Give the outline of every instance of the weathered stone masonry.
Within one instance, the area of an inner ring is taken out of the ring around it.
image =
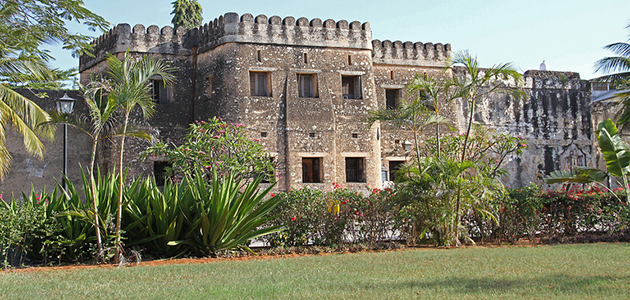
[[[153,55],[170,61],[177,69],[177,84],[160,92],[168,94],[158,100],[158,114],[144,124],[158,130],[160,140],[179,143],[190,121],[219,116],[229,121],[246,124],[252,138],[258,138],[275,159],[279,190],[300,188],[304,186],[330,191],[334,182],[353,188],[381,187],[383,179],[391,179],[391,168],[411,156],[404,144],[414,140],[409,132],[376,123],[368,129],[366,118],[370,110],[394,106],[407,95],[403,89],[416,73],[449,78],[458,69],[445,69],[446,60],[451,56],[451,46],[447,44],[372,40],[369,23],[272,16],[228,13],[202,26],[188,31],[166,27],[120,24],[94,41],[94,56],[81,56],[79,68],[83,82],[93,74],[107,71],[106,55],[111,54],[121,56],[128,52],[133,55]],[[519,159],[512,161],[509,166],[511,176],[505,180],[513,186],[540,181],[542,174],[564,166],[568,157],[582,157],[588,165],[592,151],[590,112],[588,86],[574,73],[530,71],[525,73],[529,98],[516,101],[498,93],[485,101],[475,119],[500,131],[522,136],[530,141],[530,149]],[[136,155],[148,145],[143,142],[132,142],[127,146],[126,161],[132,176],[152,173],[154,161],[140,161]],[[99,149],[100,166],[113,167],[117,151],[110,145]],[[460,103],[453,106],[451,116],[460,128],[465,106]],[[430,130],[423,134],[433,135]]]

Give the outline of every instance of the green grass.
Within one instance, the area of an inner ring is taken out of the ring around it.
[[[485,248],[414,250],[374,253],[344,254],[241,261],[221,261],[202,264],[188,264],[122,268],[107,268],[0,273],[0,298],[36,299],[41,298],[187,298],[195,299],[234,298],[244,299],[295,298],[379,299],[434,298],[500,298],[507,299],[520,298],[537,299],[558,298],[593,299],[630,298],[630,244],[593,244],[528,247]]]

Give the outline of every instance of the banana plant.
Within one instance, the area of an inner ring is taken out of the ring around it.
[[[571,170],[556,171],[545,177],[545,183],[550,184],[562,182],[585,183],[599,183],[609,176],[609,174],[621,178],[623,182],[623,186],[626,196],[626,203],[630,202],[630,191],[628,185],[628,175],[630,172],[630,147],[623,141],[615,124],[610,118],[598,124],[598,129],[596,133],[600,150],[605,160],[608,173],[602,171],[598,169],[588,168],[578,168]]]

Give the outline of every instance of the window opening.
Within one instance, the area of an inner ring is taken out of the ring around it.
[[[299,97],[304,98],[317,98],[318,94],[317,93],[317,79],[315,74],[298,74],[298,91]]]
[[[321,170],[321,158],[302,158],[302,171],[303,175],[302,180],[305,183],[318,183],[322,182],[320,174]]]
[[[358,138],[358,133],[352,133],[352,138]]]
[[[267,137],[267,132],[261,132],[261,137]]]
[[[348,55],[348,65],[352,65],[352,56],[350,55]]]
[[[343,99],[361,99],[361,87],[360,76],[342,76],[342,89]]]
[[[307,53],[303,53],[303,61],[306,65],[307,62],[308,64]]]
[[[314,138],[315,137],[315,133],[309,133],[309,137]]]
[[[154,102],[159,103],[169,103],[170,101],[170,95],[169,90],[164,84],[163,80],[155,79],[151,80],[152,88],[152,98]]]
[[[363,158],[346,158],[346,182],[365,182],[364,167],[364,163],[365,159]]]
[[[269,77],[270,77],[268,72],[250,72],[250,90],[252,96],[272,96],[269,88]]]
[[[156,183],[157,186],[164,186],[165,184],[165,180],[168,178],[167,173],[168,168],[171,168],[172,166],[169,162],[163,161],[155,161],[154,164],[154,176]]]
[[[400,171],[405,162],[403,161],[389,161],[389,167],[390,181],[395,181],[398,176],[402,175],[402,173]]]
[[[398,107],[398,104],[401,91],[400,89],[386,89],[386,108],[389,109],[394,109]]]
[[[262,62],[261,50],[257,50],[257,60],[258,62]]]

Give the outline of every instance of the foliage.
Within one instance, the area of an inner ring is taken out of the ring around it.
[[[4,0],[0,9],[0,34],[2,42],[0,46],[0,82],[14,85],[20,83],[27,86],[37,86],[59,80],[59,75],[64,75],[63,71],[50,70],[46,64],[51,58],[47,50],[39,49],[45,43],[62,43],[64,48],[75,50],[77,54],[81,54],[86,49],[91,49],[89,43],[92,39],[85,35],[70,33],[66,27],[64,22],[74,20],[85,24],[92,28],[98,28],[104,31],[109,25],[103,18],[94,14],[82,6],[84,1],[78,0],[52,1],[30,0]],[[32,101],[12,90],[10,85],[0,84],[0,134],[0,180],[3,180],[9,169],[11,157],[5,145],[5,131],[9,125],[20,134],[24,136],[24,146],[28,152],[40,158],[43,158],[44,146],[39,137],[52,138],[52,131],[36,127],[42,123],[50,120],[48,115]]]
[[[174,15],[172,21],[171,21],[176,30],[179,26],[189,29],[198,27],[202,25],[203,18],[202,15],[202,8],[200,4],[195,0],[177,0],[172,2],[173,6],[173,10],[171,14]]]
[[[203,175],[207,180],[211,180],[214,171],[221,177],[225,177],[232,173],[236,180],[245,180],[260,177],[271,182],[275,181],[273,177],[273,165],[269,156],[257,139],[250,139],[245,130],[245,126],[241,124],[228,123],[217,117],[213,117],[207,121],[199,121],[190,125],[186,138],[186,142],[180,146],[170,146],[161,142],[147,149],[143,154],[144,159],[149,156],[166,158],[172,165],[171,171],[175,178],[180,178],[198,173]]]
[[[269,236],[268,240],[273,247],[280,247],[302,246],[310,244],[335,246],[345,242],[362,243],[373,245],[391,239],[395,230],[393,221],[398,208],[393,200],[393,191],[389,189],[381,190],[375,189],[367,196],[361,193],[344,188],[336,183],[332,192],[323,192],[306,188],[277,194],[271,194],[271,198],[281,198],[282,204],[273,212],[280,216],[273,224],[285,226],[285,231]]]
[[[247,246],[244,244],[255,238],[282,230],[280,226],[261,227],[277,216],[269,216],[270,212],[281,203],[281,198],[272,198],[265,201],[265,197],[273,185],[262,191],[257,190],[261,179],[256,179],[244,187],[244,191],[238,191],[241,186],[240,181],[235,180],[233,176],[229,176],[223,180],[219,180],[215,172],[210,188],[207,188],[207,182],[198,174],[193,178],[187,177],[184,183],[188,185],[194,204],[190,209],[182,208],[184,214],[188,223],[189,229],[185,234],[185,240],[174,241],[167,243],[174,246],[184,244],[198,253],[215,255],[218,250]]]
[[[124,168],[123,161],[124,153],[125,139],[129,132],[129,118],[132,111],[137,107],[140,109],[144,118],[148,118],[152,116],[155,111],[155,105],[150,93],[152,85],[150,79],[155,76],[160,77],[166,85],[170,85],[174,81],[174,76],[169,74],[175,70],[168,62],[152,56],[132,57],[127,51],[122,61],[112,54],[106,59],[109,67],[108,76],[109,83],[111,87],[107,92],[107,96],[114,99],[115,106],[120,108],[123,112],[124,116],[122,125],[119,155],[119,169],[121,173]],[[120,246],[123,191],[123,176],[119,176],[119,187],[116,224],[116,243]],[[120,252],[118,248],[116,250],[116,262],[118,262]]]
[[[55,217],[46,215],[45,208],[39,205],[18,204],[14,204],[0,209],[0,259],[2,259],[1,268],[8,268],[10,265],[19,266],[26,262],[25,260],[27,255],[35,259],[46,261],[56,260],[60,254],[61,226]]]
[[[608,119],[598,124],[598,129],[596,133],[599,147],[609,173],[614,176],[621,177],[626,197],[626,202],[630,202],[630,188],[628,185],[628,175],[630,172],[630,149],[627,144],[623,141],[616,126],[612,120]],[[546,183],[571,182],[594,183],[603,181],[608,176],[604,176],[603,172],[597,169],[577,169],[573,171],[560,171],[554,172],[544,178]]]

